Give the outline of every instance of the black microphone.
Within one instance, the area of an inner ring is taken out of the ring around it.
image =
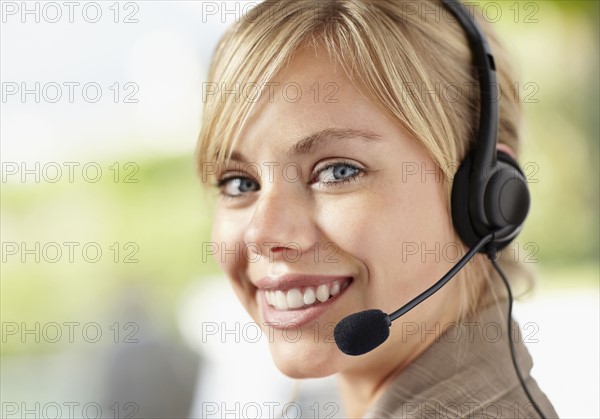
[[[339,349],[346,354],[355,356],[364,354],[374,349],[385,341],[389,337],[391,322],[390,317],[381,310],[372,309],[352,314],[344,318],[336,326],[334,330],[334,339]]]
[[[408,303],[389,315],[380,310],[373,309],[355,313],[344,318],[337,324],[334,330],[334,338],[337,346],[344,354],[355,356],[362,355],[371,351],[386,341],[389,336],[391,323],[399,317],[403,315],[431,296],[440,289],[451,279],[478,253],[481,248],[493,240],[495,233],[490,233],[478,241],[444,276],[429,288]]]

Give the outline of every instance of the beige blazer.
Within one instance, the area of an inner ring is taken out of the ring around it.
[[[502,301],[483,310],[476,316],[457,325],[446,325],[440,329],[445,332],[422,354],[398,375],[390,386],[365,413],[364,418],[539,418],[519,383],[511,360],[507,332],[507,301]],[[547,419],[559,417],[552,405],[530,374],[533,361],[523,342],[522,334],[514,327],[513,337],[517,362],[531,394]]]

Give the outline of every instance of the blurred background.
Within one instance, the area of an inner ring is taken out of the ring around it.
[[[202,88],[213,48],[228,24],[244,15],[254,2],[150,1],[120,2],[1,2],[0,63],[2,90],[0,131],[2,172],[1,195],[1,417],[101,417],[105,418],[230,417],[278,417],[289,401],[299,401],[303,417],[344,417],[331,379],[311,380],[298,384],[282,376],[272,366],[264,338],[240,308],[203,244],[210,240],[211,198],[203,192],[195,173],[193,154],[201,114]],[[534,206],[519,241],[539,280],[534,294],[516,305],[516,320],[536,324],[535,339],[526,342],[535,360],[534,375],[562,417],[599,418],[599,241],[599,3],[595,1],[545,1],[468,2],[481,5],[503,38],[521,78],[517,88],[527,115],[525,146],[522,161],[530,183]]]

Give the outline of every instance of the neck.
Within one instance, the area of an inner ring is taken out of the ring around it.
[[[419,345],[418,350],[413,351],[410,355],[399,362],[386,365],[385,363],[368,363],[368,368],[342,372],[338,376],[338,386],[345,409],[346,416],[349,418],[359,418],[363,417],[367,410],[385,391],[393,381],[394,378],[429,346]]]
[[[342,371],[338,375],[338,385],[342,401],[344,405],[346,416],[350,418],[362,418],[370,407],[388,388],[399,374],[437,340],[442,328],[437,329],[439,333],[414,334],[411,339],[407,339],[400,329],[401,321],[396,329],[391,331],[390,340],[382,346],[371,352],[360,357],[357,362],[358,367]],[[441,316],[435,316],[440,323],[453,321],[456,317],[456,307],[452,307]],[[429,327],[420,322],[420,327],[425,327],[428,331],[435,330],[433,318],[428,318]],[[427,304],[412,313],[422,319],[428,317],[418,311],[426,310]]]

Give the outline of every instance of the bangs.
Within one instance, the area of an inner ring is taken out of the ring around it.
[[[203,182],[216,172],[206,169],[221,166],[229,160],[234,147],[256,105],[271,87],[271,81],[277,73],[292,61],[295,53],[302,48],[313,48],[316,54],[323,50],[333,62],[337,62],[358,90],[385,108],[389,116],[401,124],[409,134],[422,142],[445,176],[450,177],[449,166],[443,163],[449,159],[456,159],[461,150],[454,139],[457,128],[453,129],[445,109],[434,97],[426,98],[407,94],[407,87],[420,86],[435,92],[436,80],[441,74],[430,76],[431,68],[444,68],[437,63],[424,63],[425,57],[435,54],[422,54],[410,38],[412,33],[424,34],[423,23],[415,16],[407,16],[401,13],[400,2],[376,1],[318,1],[302,0],[267,2],[259,4],[229,30],[218,44],[202,94],[204,104],[197,150],[197,161]],[[463,47],[464,60],[468,60],[468,51]],[[430,48],[421,42],[421,48]],[[430,42],[440,41],[432,38]]]

